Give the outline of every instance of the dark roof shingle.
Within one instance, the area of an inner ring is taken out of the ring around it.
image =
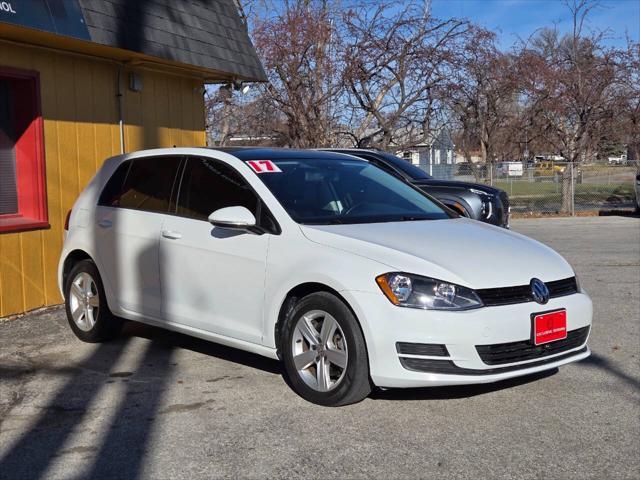
[[[232,77],[242,80],[265,81],[266,75],[233,0],[136,0],[78,0],[92,41],[98,43],[228,74]]]

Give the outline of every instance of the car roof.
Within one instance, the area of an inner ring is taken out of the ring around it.
[[[382,151],[380,150],[374,149],[370,149],[351,147],[331,147],[327,148],[322,148],[317,150],[324,151],[348,151],[361,152],[378,153],[382,153]]]
[[[210,150],[220,151],[234,156],[239,159],[244,161],[266,159],[276,160],[281,159],[324,159],[331,158],[339,160],[347,159],[365,161],[356,157],[326,150],[315,150],[267,147],[209,147]]]
[[[378,158],[384,159],[388,159],[388,157],[392,157],[399,158],[397,156],[385,151],[374,149],[348,148],[339,148],[335,148],[319,149],[321,151],[326,151],[338,153],[349,154],[355,156],[359,156],[359,154],[368,154]]]

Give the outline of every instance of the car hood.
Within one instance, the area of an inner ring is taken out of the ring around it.
[[[301,225],[302,232],[310,241],[374,260],[388,267],[388,271],[401,271],[428,276],[474,288],[493,288],[528,284],[532,278],[538,278],[546,282],[574,276],[572,268],[561,256],[548,247],[534,240],[511,231],[463,218],[446,220],[418,221],[341,225]]]
[[[498,196],[501,191],[500,189],[482,184],[467,182],[448,180],[438,180],[435,179],[431,180],[418,180],[411,182],[420,188],[437,187],[441,187],[461,189],[467,190],[471,188],[490,194]]]

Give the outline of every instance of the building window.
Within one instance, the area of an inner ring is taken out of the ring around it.
[[[34,72],[4,67],[0,67],[0,232],[19,231],[48,227],[44,161],[43,130],[40,106],[38,73]]]

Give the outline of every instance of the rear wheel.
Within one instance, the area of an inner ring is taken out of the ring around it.
[[[298,302],[286,319],[282,334],[282,348],[286,373],[291,386],[300,396],[313,403],[328,406],[338,406],[358,402],[365,398],[371,391],[367,353],[364,339],[358,323],[351,311],[338,297],[326,292],[319,292],[307,296]]]
[[[67,317],[72,330],[79,339],[86,342],[95,343],[109,340],[117,336],[121,330],[123,321],[112,314],[108,308],[103,286],[97,267],[91,260],[82,260],[75,265],[68,274],[64,292]]]

